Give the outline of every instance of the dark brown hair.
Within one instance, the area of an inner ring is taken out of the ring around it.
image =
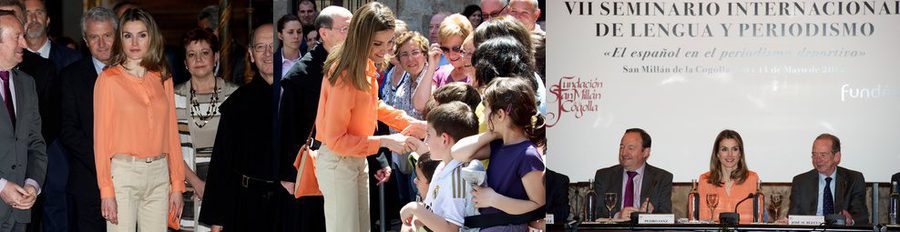
[[[424,153],[426,154],[421,154],[417,160],[416,164],[421,170],[423,174],[430,184],[431,181],[437,166],[440,164],[440,160],[432,160],[429,153]]]
[[[430,110],[426,117],[427,123],[434,128],[436,133],[439,135],[446,133],[447,134],[456,141],[465,137],[477,134],[479,125],[478,120],[473,111],[470,107],[463,103],[458,101],[454,101],[449,103],[441,104]]]
[[[481,102],[481,96],[473,86],[462,82],[451,82],[439,88],[433,93],[433,97],[437,104],[443,104],[455,101],[461,101],[470,107],[470,109],[474,111]]]
[[[183,45],[185,49],[193,42],[198,42],[202,41],[207,42],[213,52],[218,53],[219,49],[219,42],[217,37],[213,33],[210,29],[202,28],[196,28],[186,33],[183,39]]]
[[[712,151],[710,162],[710,176],[707,183],[721,187],[725,181],[721,175],[722,167],[717,155],[721,142],[726,139],[733,139],[737,142],[740,153],[740,157],[737,166],[737,168],[730,173],[728,178],[735,180],[737,184],[742,184],[748,178],[748,168],[745,160],[744,145],[742,138],[736,131],[727,129],[720,132],[716,138]]]
[[[501,109],[508,113],[509,118],[514,126],[522,129],[526,136],[537,146],[542,146],[546,142],[544,122],[544,118],[538,111],[535,96],[535,92],[526,81],[521,78],[517,78],[501,77],[493,80],[488,86],[484,94],[485,107],[491,109],[491,115],[484,115],[489,118],[494,114],[498,113]]]
[[[161,81],[165,81],[171,77],[164,53],[164,39],[155,21],[150,13],[140,8],[133,8],[124,12],[120,19],[112,50],[112,57],[110,61],[110,65],[123,65],[127,59],[124,49],[123,42],[123,28],[126,23],[136,21],[141,22],[147,27],[150,42],[149,49],[141,61],[140,65],[150,71],[160,72]]]

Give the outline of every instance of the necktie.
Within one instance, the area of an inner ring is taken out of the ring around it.
[[[834,212],[833,198],[830,186],[830,182],[832,181],[832,177],[828,177],[826,178],[825,179],[826,183],[823,195],[823,215],[827,215],[835,213]]]
[[[625,172],[627,173],[628,177],[625,189],[625,195],[623,198],[623,208],[628,207],[632,207],[635,205],[633,204],[634,198],[634,185],[633,181],[634,177],[638,174],[636,173],[638,172],[630,171]]]
[[[9,71],[0,71],[0,79],[3,83],[4,99],[4,104],[6,108],[12,124],[14,128],[16,124],[16,119],[12,99],[12,95],[10,87],[10,80]]]

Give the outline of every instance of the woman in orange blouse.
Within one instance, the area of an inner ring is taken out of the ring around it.
[[[378,120],[395,129],[403,130],[404,134],[417,134],[420,138],[424,136],[425,123],[411,118],[402,111],[392,108],[378,99],[377,71],[374,64],[383,62],[393,47],[394,23],[395,19],[392,11],[381,3],[371,2],[358,9],[353,15],[345,44],[335,47],[325,62],[327,81],[323,81],[316,123],[316,139],[322,142],[316,162],[316,169],[319,185],[324,197],[325,216],[327,231],[368,231],[370,226],[369,221],[368,171],[365,157],[376,153],[380,147],[386,147],[393,151],[401,153],[407,150],[406,135],[396,134],[385,136],[373,136]],[[387,173],[380,171],[376,177],[383,181],[387,179]]]
[[[185,187],[181,148],[177,132],[173,82],[163,57],[163,39],[155,22],[149,13],[141,9],[130,9],[121,16],[109,66],[100,74],[95,84],[94,97],[94,115],[95,155],[98,183],[101,195],[101,214],[107,221],[107,231],[166,231],[168,212],[181,216],[182,194]]]
[[[710,160],[710,171],[702,174],[699,179],[700,209],[700,219],[706,219],[712,217],[714,221],[718,221],[718,214],[724,212],[735,212],[735,205],[752,193],[756,193],[756,188],[759,177],[755,172],[749,170],[745,161],[743,140],[740,135],[732,130],[723,130],[716,138]],[[753,210],[752,203],[746,202],[741,204],[737,211],[740,215],[740,224],[749,223],[753,220],[752,214]],[[718,194],[718,203],[712,215],[710,214],[707,199],[708,194]]]

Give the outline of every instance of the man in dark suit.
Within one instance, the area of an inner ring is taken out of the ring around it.
[[[100,194],[98,188],[93,146],[93,94],[94,84],[99,74],[111,58],[111,52],[117,24],[116,16],[111,10],[101,7],[95,7],[86,12],[82,21],[83,38],[91,55],[72,64],[63,69],[67,77],[61,79],[62,102],[61,107],[61,127],[59,141],[69,155],[69,175],[66,191],[69,199],[68,206],[69,230],[81,232],[106,231],[106,222],[100,214]]]
[[[570,207],[568,195],[569,185],[569,177],[548,169],[545,172],[545,179],[546,203],[545,208],[547,214],[552,214],[554,219],[554,224],[564,224],[568,222],[569,211]]]
[[[617,218],[628,218],[632,212],[672,213],[671,196],[673,174],[646,163],[651,151],[651,136],[641,128],[632,128],[625,131],[620,143],[619,154],[619,164],[596,171],[593,187],[597,197],[594,211],[596,216],[606,216],[609,212],[603,202],[606,193],[617,193]]]
[[[34,78],[35,86],[38,96],[40,104],[39,109],[42,121],[42,135],[45,141],[51,141],[56,139],[59,130],[58,119],[59,112],[56,106],[58,102],[58,91],[54,91],[56,87],[54,84],[56,80],[58,70],[49,59],[44,58],[37,54],[24,49],[23,54],[23,60],[18,64],[17,68]],[[25,22],[25,6],[21,1],[13,0],[0,0],[0,10],[7,10],[12,12],[21,22]]]
[[[82,57],[78,52],[70,48],[56,44],[55,42],[49,40],[48,34],[49,26],[51,20],[48,15],[45,5],[42,0],[25,0],[24,3],[26,10],[25,26],[26,30],[25,38],[28,46],[28,50],[39,54],[41,57],[49,59],[54,63],[57,70],[61,70],[64,67],[72,63],[81,59]]]
[[[50,136],[45,136],[47,145],[48,165],[47,181],[44,185],[44,193],[38,204],[42,209],[42,219],[41,224],[45,231],[68,231],[66,213],[67,201],[65,191],[68,173],[68,164],[66,155],[55,139],[59,128],[59,92],[58,83],[59,75],[50,80],[49,91],[38,95],[50,95],[42,98],[41,104],[43,109],[53,115],[42,120],[47,124],[46,128],[52,129]],[[54,70],[60,70],[64,67],[80,59],[83,56],[76,51],[67,47],[59,45],[49,39],[48,31],[51,20],[47,13],[46,7],[42,0],[24,0],[25,10],[25,37],[28,50],[37,54],[46,59],[50,59],[55,66]],[[48,67],[39,67],[43,69]]]
[[[790,199],[789,215],[821,215],[839,214],[844,216],[847,224],[869,224],[869,211],[866,204],[866,193],[865,180],[862,173],[838,166],[841,160],[840,141],[836,136],[826,133],[818,136],[814,141],[812,149],[812,162],[814,169],[798,175],[793,178]]]
[[[321,39],[312,50],[304,55],[285,75],[281,81],[283,92],[280,105],[281,135],[281,162],[293,163],[300,149],[313,129],[319,101],[319,95],[324,75],[323,66],[330,51],[337,45],[342,43],[346,38],[346,32],[339,29],[349,25],[351,14],[346,8],[335,6],[325,7],[315,21]],[[294,200],[286,205],[286,216],[287,228],[314,231],[324,231],[324,199],[320,196],[309,196]],[[285,182],[294,182],[297,174],[296,169],[282,169],[280,175],[281,180]],[[280,65],[275,65],[275,73],[280,75]]]
[[[11,11],[0,11],[0,60],[0,93],[4,107],[0,107],[0,158],[3,162],[0,166],[0,197],[2,201],[0,205],[0,231],[24,231],[26,223],[30,222],[30,209],[35,202],[45,176],[47,161],[44,142],[40,132],[41,128],[41,121],[38,108],[38,97],[35,87],[34,79],[24,72],[13,68],[22,61],[22,55],[25,45],[24,39],[21,35],[24,31],[20,22]]]

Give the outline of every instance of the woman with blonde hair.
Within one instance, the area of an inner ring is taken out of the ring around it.
[[[101,214],[107,221],[107,231],[167,231],[167,213],[181,216],[182,194],[185,188],[184,177],[184,167],[176,122],[173,82],[165,60],[163,51],[164,41],[155,21],[147,11],[140,9],[128,9],[121,17],[113,46],[110,64],[98,77],[94,90],[95,158],[98,182],[101,195]]]
[[[371,2],[358,9],[353,15],[346,41],[329,54],[324,66],[327,70],[322,85],[316,123],[316,139],[322,143],[315,163],[319,186],[324,198],[326,231],[366,231],[370,228],[368,193],[368,170],[365,157],[376,153],[381,146],[400,153],[410,150],[406,143],[407,135],[413,134],[420,138],[424,136],[425,123],[412,118],[402,111],[393,108],[378,100],[377,70],[375,64],[384,61],[393,48],[394,23],[395,19],[393,12],[389,8],[378,2]],[[384,136],[373,136],[378,120],[395,129],[402,129],[404,133]],[[389,178],[390,168],[379,170],[375,177],[382,183]]]
[[[755,172],[749,170],[746,163],[743,140],[737,132],[732,130],[724,130],[719,133],[715,141],[710,159],[710,171],[702,174],[698,182],[698,190],[701,198],[700,203],[700,218],[710,218],[713,222],[719,218],[717,212],[734,212],[736,204],[756,191],[759,178]],[[745,203],[735,210],[740,214],[740,223],[748,223],[752,222],[753,205]],[[714,206],[712,212],[708,211],[710,205]]]

